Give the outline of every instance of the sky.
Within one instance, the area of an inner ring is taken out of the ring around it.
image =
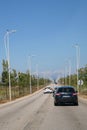
[[[66,66],[69,67],[68,62],[66,62],[70,60],[71,64],[71,72],[73,73],[76,69],[76,48],[72,46],[76,44],[80,47],[80,63],[79,67],[84,67],[87,63],[87,9],[87,0],[0,0],[0,74],[2,71],[2,60],[7,58],[6,57],[6,52],[4,38],[5,35],[7,30],[11,31],[12,30],[16,30],[16,32],[14,33],[9,34],[9,41],[10,49],[9,47],[10,57],[10,63],[11,69],[15,69],[18,71],[25,72],[29,69],[30,63],[29,57],[31,57],[32,73],[36,71],[36,66],[38,66],[38,71],[39,73],[48,72],[54,73],[58,72],[59,73],[64,71]]]

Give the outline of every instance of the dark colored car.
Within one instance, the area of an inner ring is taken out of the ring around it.
[[[60,86],[62,87],[58,87],[58,89],[57,89],[55,94],[54,97],[54,104],[55,106],[61,104],[61,103],[64,104],[68,104],[66,103],[70,104],[68,103],[72,104],[71,103],[75,105],[78,105],[78,94],[74,87],[70,86]]]
[[[53,92],[53,98],[55,94],[59,86],[55,86]]]

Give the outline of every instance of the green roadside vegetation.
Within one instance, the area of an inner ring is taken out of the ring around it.
[[[12,69],[10,75],[11,79],[10,77],[11,81],[11,95],[12,100],[16,99],[17,98],[21,98],[19,97],[25,96],[30,94],[30,78],[31,76],[31,80],[32,92],[33,93],[38,90],[43,88],[45,86],[49,84],[50,84],[51,81],[48,79],[42,77],[38,77],[34,75],[31,75],[30,77],[30,73],[28,69],[26,72],[27,73],[19,72],[18,72],[14,69]],[[9,101],[9,79],[8,66],[8,62],[4,60],[2,62],[2,72],[0,76],[0,103],[3,103]]]
[[[78,85],[79,91],[79,95],[84,96],[82,97],[87,97],[87,64],[85,67],[81,68],[78,70],[79,80],[82,80],[83,82],[83,84],[82,85]],[[72,74],[72,75],[69,76],[68,74],[66,77],[61,77],[59,80],[60,83],[66,85],[68,85],[75,86],[77,90],[77,75],[76,74]]]
[[[10,74],[11,76],[11,97],[13,101],[14,99],[22,97],[30,94],[30,73],[28,69],[26,72],[26,73],[21,72],[17,72],[15,69],[12,69]],[[8,69],[8,62],[4,60],[2,62],[2,72],[0,76],[0,103],[3,103],[9,101],[9,80],[8,76],[9,78]],[[51,83],[51,80],[41,77],[38,77],[34,75],[31,75],[31,81],[32,89],[32,93],[33,93],[38,90],[43,88],[47,85]],[[84,97],[87,97],[87,64],[84,68],[80,68],[79,71],[79,80],[82,80],[83,81],[83,85],[79,85],[79,94]],[[77,90],[77,75],[75,74],[71,74],[70,76],[68,75],[65,77],[61,77],[59,80],[60,84],[67,85],[75,86]]]

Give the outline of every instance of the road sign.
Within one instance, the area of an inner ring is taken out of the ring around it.
[[[83,80],[78,80],[78,85],[83,85]]]

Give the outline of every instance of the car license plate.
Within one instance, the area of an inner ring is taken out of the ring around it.
[[[67,95],[63,96],[65,98],[71,97]]]

